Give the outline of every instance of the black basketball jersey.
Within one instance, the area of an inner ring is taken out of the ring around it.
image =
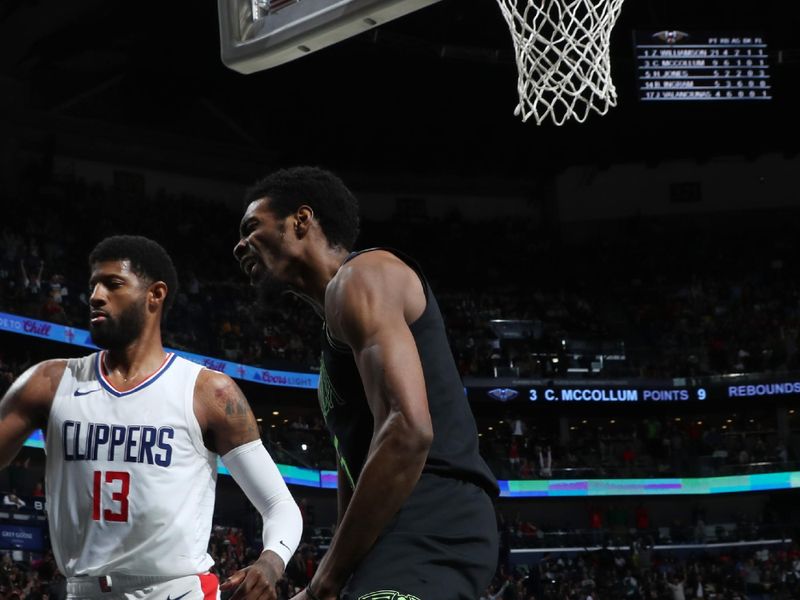
[[[415,270],[422,282],[426,298],[426,308],[420,317],[409,325],[421,360],[434,436],[423,471],[430,473],[471,482],[486,490],[491,496],[497,496],[499,492],[495,477],[479,454],[477,429],[446,336],[444,324],[438,305],[427,281],[416,263],[398,251],[388,248],[374,248],[351,254],[345,262],[364,252],[383,250],[391,252]],[[351,349],[331,336],[327,326],[323,324],[321,369],[318,396],[323,415],[350,485],[354,487],[365,461],[373,433],[373,419],[366,398],[363,386]]]

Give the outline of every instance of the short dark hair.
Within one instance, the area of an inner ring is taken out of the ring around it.
[[[340,178],[329,171],[317,167],[297,166],[272,173],[254,184],[245,192],[245,206],[256,200],[269,196],[270,201],[269,208],[281,219],[295,212],[301,205],[306,204],[312,208],[325,236],[332,247],[339,246],[351,251],[359,234],[359,208],[357,199]]]
[[[98,243],[89,255],[89,267],[99,262],[118,260],[130,260],[131,268],[136,275],[151,282],[162,281],[167,285],[168,291],[164,303],[163,316],[167,313],[173,304],[178,290],[178,276],[172,260],[166,250],[159,244],[153,240],[142,236],[128,235],[116,235],[104,239]]]

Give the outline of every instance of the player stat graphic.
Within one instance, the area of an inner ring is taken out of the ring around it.
[[[772,99],[772,90],[766,40],[761,34],[737,34],[675,31],[635,32],[635,44],[638,96],[643,102],[672,101],[763,101]]]

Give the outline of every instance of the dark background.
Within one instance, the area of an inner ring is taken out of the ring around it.
[[[63,131],[65,121],[76,123],[76,135],[87,120],[132,140],[154,131],[196,140],[198,150],[214,143],[230,149],[224,153],[242,168],[219,167],[219,177],[245,181],[263,170],[256,165],[280,166],[299,162],[321,164],[344,172],[368,172],[375,176],[419,175],[527,178],[578,163],[604,164],[632,160],[658,161],[675,157],[707,158],[721,154],[757,154],[769,151],[797,153],[798,61],[800,10],[796,2],[766,1],[627,0],[612,38],[612,65],[620,103],[605,116],[591,115],[586,123],[563,126],[524,124],[512,114],[516,101],[516,74],[509,31],[494,0],[446,0],[365,34],[270,70],[246,76],[225,68],[219,57],[217,6],[213,1],[129,3],[85,0],[79,2],[7,0],[0,7],[0,125],[7,130],[22,124]],[[775,100],[763,103],[703,103],[644,105],[636,99],[632,38],[634,29],[762,31],[770,47]],[[190,147],[179,170],[198,170]]]

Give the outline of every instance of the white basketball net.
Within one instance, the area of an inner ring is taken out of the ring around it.
[[[623,0],[497,0],[512,34],[518,71],[519,102],[514,112],[526,122],[532,115],[538,124],[549,118],[558,126],[570,118],[582,123],[592,110],[602,115],[612,106],[616,105],[617,96],[610,72],[610,35],[619,13]]]

